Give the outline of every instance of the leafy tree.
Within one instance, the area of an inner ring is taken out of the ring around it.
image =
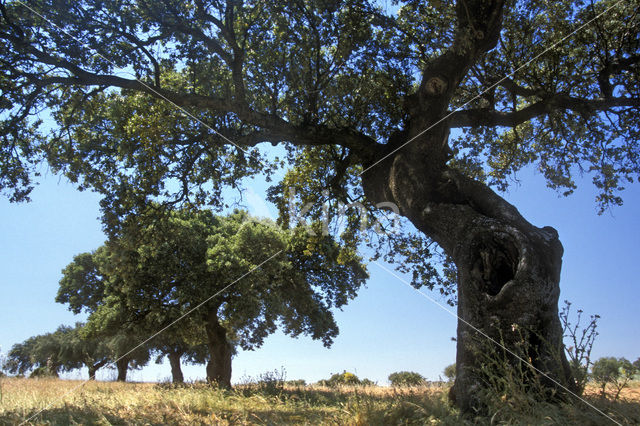
[[[625,358],[603,357],[593,363],[591,374],[594,380],[600,383],[602,397],[606,397],[606,388],[607,384],[613,385],[615,389],[615,394],[614,399],[618,399],[623,388],[626,387],[637,371],[636,367],[629,361]]]
[[[0,187],[15,201],[27,199],[41,160],[79,184],[105,194],[102,204],[106,229],[117,234],[121,217],[147,209],[150,200],[223,206],[222,187],[239,186],[243,177],[270,173],[279,162],[265,154],[260,142],[285,145],[290,170],[270,194],[280,207],[283,225],[290,219],[283,191],[295,187],[297,203],[314,203],[308,214],[315,219],[324,213],[322,203],[361,201],[384,223],[373,203],[392,202],[417,231],[368,240],[378,254],[414,275],[414,285],[440,289],[447,297],[457,298],[461,319],[515,350],[521,336],[512,335],[513,324],[535,336],[529,356],[536,367],[564,386],[576,388],[562,348],[562,328],[557,314],[562,247],[554,228],[534,226],[493,190],[505,189],[513,172],[532,164],[546,177],[548,186],[567,194],[575,189],[574,173],[589,172],[599,192],[597,201],[602,209],[621,203],[620,190],[638,177],[639,86],[638,79],[640,17],[637,0],[621,1],[458,0],[454,2],[401,1],[391,15],[374,2],[346,1],[127,1],[121,2],[36,0],[28,3],[6,1],[0,8],[0,71],[1,109]],[[478,371],[472,331],[462,323],[458,330],[457,371]],[[482,376],[458,373],[453,395],[464,411],[474,407]],[[350,214],[346,236],[356,244],[367,239],[355,231],[361,224],[358,215]],[[39,113],[47,107],[55,124],[43,125]],[[122,77],[121,69],[131,69],[136,77]],[[444,261],[442,271],[431,262]],[[571,42],[556,43],[571,34]],[[45,14],[47,22],[29,9]]]
[[[114,354],[112,341],[103,339],[92,339],[85,337],[82,323],[77,323],[75,327],[61,326],[54,332],[31,337],[23,342],[14,345],[8,355],[5,366],[10,373],[24,375],[31,371],[31,376],[35,377],[48,376],[57,376],[62,371],[70,371],[84,366],[88,368],[90,381],[94,379],[97,370],[109,364]]]
[[[10,374],[18,374],[23,375],[32,369],[35,365],[40,363],[41,360],[36,361],[33,357],[35,345],[37,340],[36,337],[31,337],[23,342],[14,344],[7,355],[5,362],[4,367]]]
[[[127,372],[129,368],[140,368],[149,362],[151,348],[147,345],[136,347],[144,338],[140,332],[126,326],[127,315],[122,304],[110,304],[107,310],[108,298],[105,292],[106,278],[99,266],[109,262],[109,252],[102,247],[92,253],[83,253],[74,257],[73,261],[63,269],[56,301],[68,305],[70,310],[75,313],[86,312],[90,314],[88,322],[79,335],[80,339],[90,342],[102,342],[105,346],[95,347],[97,360],[89,369],[93,374],[98,368],[113,362],[117,368],[117,381],[126,381]],[[108,358],[109,362],[101,362]],[[108,353],[103,353],[103,348]]]
[[[456,364],[454,363],[450,365],[449,365],[444,369],[443,373],[446,378],[451,382],[455,381],[456,373]]]
[[[388,379],[393,387],[400,387],[421,386],[426,384],[426,380],[423,376],[416,372],[400,371],[402,372],[396,372],[389,375]]]
[[[111,361],[112,352],[108,342],[102,338],[97,338],[93,339],[85,337],[83,331],[84,323],[76,323],[75,327],[68,329],[61,344],[60,355],[63,359],[67,360],[78,366],[82,365],[88,368],[89,380],[94,380],[97,370],[109,364]]]
[[[236,345],[248,351],[260,347],[266,337],[280,325],[286,333],[292,336],[307,334],[329,346],[338,332],[331,308],[340,308],[356,295],[368,274],[351,248],[338,246],[330,236],[310,236],[302,228],[284,231],[269,221],[252,219],[246,212],[238,211],[227,217],[215,216],[209,211],[178,210],[148,225],[141,226],[128,224],[118,240],[111,243],[110,278],[123,284],[113,289],[132,316],[143,322],[152,317],[162,324],[170,324],[182,317],[193,307],[201,306],[186,318],[188,326],[181,324],[168,333],[180,333],[179,329],[202,330],[208,346],[207,379],[224,387],[230,387],[232,358]],[[278,252],[282,253],[265,265],[262,253]],[[232,278],[245,276],[258,267],[261,271],[235,283]]]
[[[61,325],[55,332],[34,336],[27,339],[21,343],[14,344],[8,354],[5,363],[5,368],[12,374],[16,374],[25,375],[30,372],[33,377],[44,376],[52,376],[57,377],[61,371],[69,371],[79,367],[77,360],[69,356],[65,349],[69,338],[72,332],[72,328],[67,326]]]

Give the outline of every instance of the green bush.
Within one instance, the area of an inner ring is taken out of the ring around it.
[[[426,384],[426,380],[423,376],[416,372],[400,371],[402,372],[396,372],[389,375],[388,379],[393,387],[398,387],[421,386]]]
[[[454,364],[451,364],[446,367],[445,368],[443,372],[444,376],[451,382],[455,380],[456,374],[456,363],[452,363]]]
[[[601,396],[606,397],[606,385],[611,384],[615,389],[614,399],[618,399],[623,388],[626,387],[637,371],[637,367],[625,358],[603,357],[594,362],[592,369],[591,377],[600,384],[601,390]]]
[[[320,380],[317,384],[321,386],[336,387],[342,385],[361,385],[362,381],[354,374],[343,370],[343,373],[338,373],[334,374],[327,380]]]

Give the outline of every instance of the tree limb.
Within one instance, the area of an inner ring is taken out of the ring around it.
[[[640,108],[640,98],[614,97],[603,99],[587,99],[558,94],[534,103],[520,110],[512,112],[503,112],[485,108],[457,111],[452,114],[449,120],[451,128],[488,126],[493,127],[500,126],[513,127],[540,116],[560,110],[571,110],[584,115],[590,116],[602,111],[620,107],[629,107]]]

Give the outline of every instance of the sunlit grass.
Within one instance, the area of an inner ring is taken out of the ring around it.
[[[88,382],[47,379],[3,378],[0,408],[0,424],[18,424],[39,412],[28,424],[41,425],[91,424],[96,425],[158,425],[165,424],[184,425],[270,424],[349,425],[426,424],[452,425],[465,424],[490,424],[491,418],[462,417],[447,401],[447,386],[400,389],[374,386],[333,388],[311,387],[283,387],[274,392],[264,392],[252,385],[238,386],[234,391],[221,391],[200,383],[181,386],[140,383]],[[516,407],[505,405],[504,410],[493,414],[494,424],[607,424],[607,419],[580,403],[555,406],[542,404],[535,410],[519,414]],[[623,393],[621,402],[613,402],[600,399],[593,388],[588,389],[589,401],[623,424],[640,424],[640,385],[635,384]]]

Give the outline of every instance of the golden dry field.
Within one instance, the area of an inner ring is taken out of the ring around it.
[[[347,387],[336,389],[317,387],[262,387],[258,385],[239,386],[232,391],[217,390],[203,384],[189,384],[181,386],[147,383],[84,382],[53,379],[1,378],[0,424],[58,425],[272,425],[289,424],[312,425],[371,425],[432,424],[452,425],[465,424],[499,424],[598,425],[615,424],[583,403],[566,404],[558,406],[537,403],[517,404],[505,398],[504,405],[489,416],[477,417],[463,417],[447,402],[447,386],[397,389],[385,387]],[[620,401],[604,400],[597,395],[597,389],[589,388],[586,393],[588,401],[621,424],[640,424],[640,383],[633,383],[631,387],[623,392]]]

